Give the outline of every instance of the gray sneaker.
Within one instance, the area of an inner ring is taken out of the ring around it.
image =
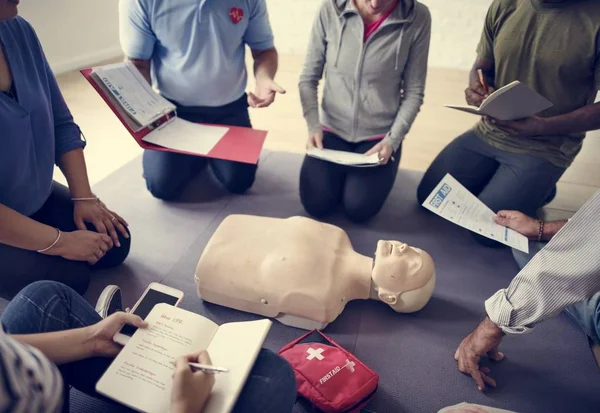
[[[105,288],[101,294],[98,299],[95,307],[95,311],[103,318],[105,318],[118,311],[122,311],[122,296],[121,291],[119,287],[115,285],[110,285]]]

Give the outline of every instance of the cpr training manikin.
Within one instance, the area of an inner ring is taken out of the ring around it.
[[[230,215],[220,224],[203,251],[195,272],[195,279],[199,296],[208,302],[276,319],[284,324],[308,330],[324,328],[339,316],[349,301],[361,299],[374,299],[384,302],[397,312],[408,313],[422,309],[431,298],[435,284],[435,268],[432,258],[427,252],[398,241],[378,241],[374,259],[355,252],[348,236],[341,228],[303,217],[293,217],[285,219],[244,215]]]

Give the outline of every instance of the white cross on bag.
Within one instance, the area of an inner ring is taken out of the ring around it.
[[[346,363],[343,367],[343,368],[347,368],[353,373],[355,371],[355,367],[354,369],[355,364],[354,362],[347,359],[346,362]]]
[[[309,355],[308,357],[307,355],[307,360],[311,360],[315,358],[320,361],[324,359],[325,358],[322,354],[324,351],[325,350],[321,348],[317,349],[310,348],[306,351]]]

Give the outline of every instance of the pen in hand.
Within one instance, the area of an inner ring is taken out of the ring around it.
[[[195,371],[201,371],[210,374],[224,373],[229,371],[229,369],[224,367],[213,366],[208,364],[204,364],[191,362],[188,362],[188,364],[194,372]],[[171,364],[175,365],[175,361],[172,361]]]
[[[484,97],[488,97],[488,91],[489,89],[484,77],[482,69],[478,69],[477,72],[479,80],[484,89]]]

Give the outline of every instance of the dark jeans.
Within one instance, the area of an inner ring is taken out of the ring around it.
[[[26,287],[12,300],[2,316],[2,325],[8,334],[32,334],[58,331],[88,326],[98,322],[101,318],[90,305],[72,289],[60,283],[49,281],[39,281]],[[245,412],[265,412],[270,413],[291,412],[296,399],[296,383],[292,369],[286,361],[273,352],[262,349],[239,398],[234,411]],[[113,360],[108,358],[91,358],[59,366],[65,383],[65,412],[69,409],[68,397],[69,385],[90,395],[109,401],[95,392],[95,385]]]
[[[239,194],[246,192],[254,183],[257,165],[231,161],[201,157],[161,151],[145,150],[143,156],[143,172],[147,187],[154,197],[164,200],[173,200],[178,197],[193,177],[210,164],[217,179],[229,192]],[[177,105],[177,113],[180,118],[191,122],[228,125],[246,127],[251,127],[248,109],[247,98],[245,94],[239,100],[221,107],[187,107]]]
[[[341,165],[306,156],[301,168],[300,179],[300,199],[306,211],[316,218],[321,219],[332,213],[341,205],[349,219],[355,222],[365,222],[375,216],[382,208],[395,182],[401,155],[401,146],[393,155],[394,159],[382,166],[362,168]],[[350,143],[332,133],[323,132],[323,147],[328,149],[359,153],[365,153],[380,141],[371,141],[356,143]]]
[[[509,152],[493,147],[480,138],[474,132],[470,131],[455,139],[440,153],[427,170],[417,190],[418,201],[421,205],[445,175],[449,173],[491,209],[495,212],[502,210],[517,210],[533,217],[537,216],[537,211],[555,195],[556,184],[565,170],[540,157]],[[496,243],[476,234],[476,239],[491,246]]]
[[[131,238],[125,238],[119,233],[120,247],[114,247],[92,267],[86,262],[71,261],[57,256],[50,256],[31,251],[0,244],[0,262],[3,266],[0,270],[0,295],[9,299],[28,284],[38,280],[52,280],[61,282],[71,287],[81,294],[85,292],[89,284],[92,268],[107,268],[116,266],[122,263],[129,254]],[[55,181],[53,190],[50,196],[41,209],[30,217],[35,220],[66,232],[77,230],[73,217],[74,206],[69,189]],[[88,223],[88,229],[95,232],[95,228]]]

